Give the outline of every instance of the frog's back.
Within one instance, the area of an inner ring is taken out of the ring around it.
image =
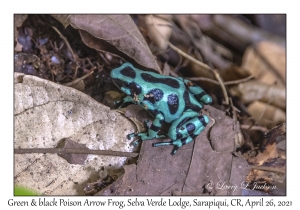
[[[137,71],[141,80],[146,84],[151,84],[160,86],[169,87],[175,90],[176,89],[180,89],[184,88],[184,83],[182,78],[177,78],[169,76],[163,75],[156,73],[152,72],[148,72],[140,70]]]
[[[182,113],[188,109],[198,111],[201,109],[201,105],[197,101],[188,91],[185,86],[184,81],[181,77],[177,78],[169,76],[138,70],[136,76],[139,78],[140,84],[143,84],[143,93],[147,95],[153,95],[153,97],[144,97],[144,100],[149,101],[155,106],[157,110],[164,115],[166,122],[171,122],[176,119],[180,117]]]

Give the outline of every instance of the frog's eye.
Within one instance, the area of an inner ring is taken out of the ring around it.
[[[168,102],[167,100],[168,107],[170,111],[171,114],[175,114],[177,112],[179,105],[179,99],[177,95],[172,93],[168,95]]]
[[[141,86],[134,82],[129,82],[131,83],[124,83],[124,87],[129,88],[131,93],[134,94],[135,94],[139,95],[142,91],[142,90]]]

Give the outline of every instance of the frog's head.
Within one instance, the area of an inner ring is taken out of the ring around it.
[[[112,70],[110,75],[115,85],[126,94],[128,95],[137,94],[137,95],[141,93],[141,87],[135,81],[136,75],[136,71],[132,64],[128,63],[124,63],[123,65],[119,67]]]

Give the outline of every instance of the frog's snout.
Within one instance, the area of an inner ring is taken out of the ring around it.
[[[115,70],[117,69],[113,69],[110,74],[110,75],[113,79],[118,78],[118,74],[120,73]]]

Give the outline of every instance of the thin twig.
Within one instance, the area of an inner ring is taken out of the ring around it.
[[[233,98],[229,98],[230,100],[230,104],[233,116],[234,123],[233,127],[234,127],[235,136],[234,138],[235,148],[241,147],[244,143],[244,138],[240,128],[240,124],[237,118],[236,109],[233,104],[232,99]]]
[[[77,64],[74,72],[72,80],[73,79],[74,80],[76,78],[79,66]]]
[[[66,37],[62,35],[58,29],[56,27],[52,26],[52,27],[59,35],[64,41],[66,44],[73,57],[76,64],[77,66],[78,64],[78,63],[75,55]]]
[[[136,153],[126,152],[117,151],[105,150],[92,150],[80,148],[65,149],[61,148],[23,148],[21,149],[14,149],[14,153],[17,154],[37,153],[52,153],[59,154],[89,154],[102,155],[113,156],[132,157],[136,157],[140,154]]]
[[[187,54],[169,42],[170,41],[165,40],[167,41],[169,46],[178,53],[184,57],[190,60],[200,66],[207,70],[212,70],[211,67],[210,67],[206,64],[205,64],[202,62],[198,60]]]
[[[221,77],[216,70],[212,69],[214,70],[212,70],[217,80],[219,81],[221,88],[222,91],[224,96],[225,104],[229,104],[229,101],[227,93],[225,86]]]
[[[91,66],[94,66],[90,59],[88,57],[86,58],[88,62]]]
[[[243,83],[248,81],[252,79],[253,78],[255,77],[252,75],[251,75],[247,77],[242,79],[230,81],[224,82],[224,85],[229,85]]]
[[[95,72],[93,71],[98,67],[94,66],[91,71],[87,74],[86,74],[83,76],[72,81],[63,85],[68,86],[72,86],[76,84],[80,81],[86,78]]]
[[[251,169],[260,170],[273,172],[278,173],[285,173],[284,169],[272,167],[266,166],[261,166],[251,165],[250,167]]]
[[[179,77],[177,73],[171,70],[170,73],[171,76],[175,77]]]
[[[248,130],[257,130],[261,131],[265,133],[269,132],[269,130],[267,128],[259,126],[257,126],[251,125],[253,126],[246,125],[243,125],[239,126],[243,129]]]
[[[218,85],[219,85],[221,84],[217,81],[209,78],[199,77],[186,77],[188,78],[184,78],[191,81],[205,81]]]
[[[184,78],[192,81],[205,81],[218,85],[219,85],[221,84],[217,81],[213,80],[209,78],[199,77],[186,77],[188,78]],[[251,75],[247,77],[242,79],[230,81],[224,82],[224,85],[229,85],[242,83],[246,82],[250,80],[255,77],[252,75]]]

